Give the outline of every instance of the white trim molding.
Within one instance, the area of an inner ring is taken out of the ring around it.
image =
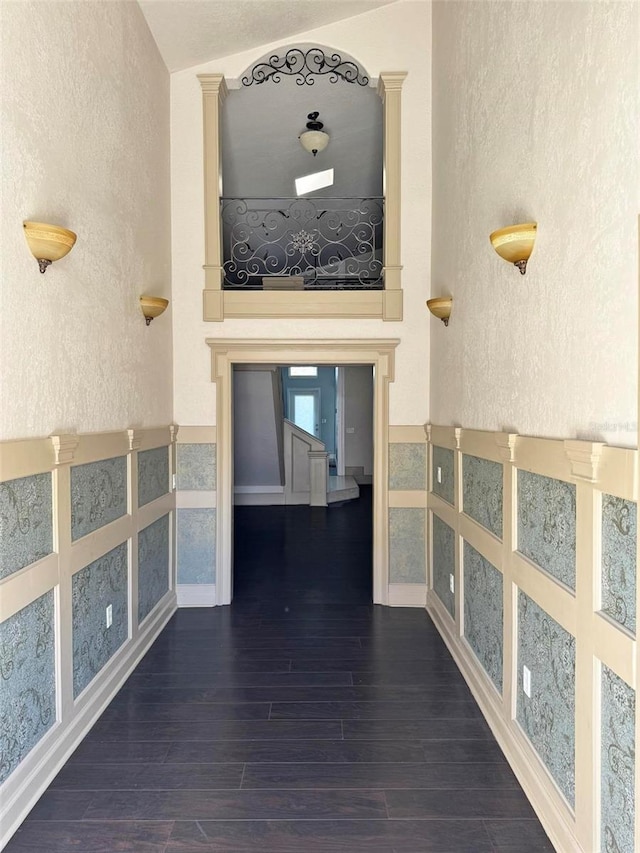
[[[179,584],[176,586],[177,602],[178,608],[211,607],[216,605],[216,584]]]
[[[220,174],[221,152],[221,108],[228,93],[224,74],[197,74],[202,90],[203,112],[204,189],[205,223],[205,288],[203,292],[203,320],[217,323],[227,318],[259,318],[280,317],[303,318],[364,318],[398,321],[403,320],[403,294],[401,286],[401,107],[402,87],[408,72],[380,72],[378,79],[377,92],[383,103],[383,157],[385,212],[383,251],[384,291],[307,291],[287,292],[269,291],[243,292],[224,289],[223,249],[220,210],[221,185]]]
[[[399,339],[334,339],[318,340],[286,339],[277,341],[270,339],[212,339],[205,340],[211,349],[212,367],[212,381],[216,383],[217,418],[217,561],[216,604],[230,604],[232,597],[232,579],[233,445],[232,401],[233,397],[233,367],[237,364],[268,364],[355,365],[370,364],[374,366],[374,482],[381,485],[374,492],[373,517],[373,603],[388,604],[389,589],[388,502],[388,457],[389,383],[394,380],[395,354]]]

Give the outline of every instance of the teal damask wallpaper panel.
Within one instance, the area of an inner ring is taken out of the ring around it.
[[[573,806],[575,799],[575,638],[566,631],[531,599],[520,590],[518,601],[518,665],[517,720],[569,803]],[[527,697],[523,689],[523,665],[531,671],[531,697]]]
[[[637,503],[609,495],[602,494],[602,610],[613,619],[634,633],[636,629],[636,554],[637,532]]]
[[[76,540],[113,521],[127,513],[127,458],[123,456],[71,467],[71,522],[72,540]]]
[[[122,544],[74,574],[72,579],[73,667],[74,697],[78,696],[128,638],[128,553],[127,542]],[[112,627],[106,628],[106,607],[112,605]]]
[[[391,583],[425,583],[426,579],[425,544],[425,510],[421,508],[389,508],[389,578]]]
[[[0,579],[6,577],[53,552],[52,490],[51,473],[44,473],[0,483]]]
[[[389,448],[389,490],[426,490],[426,444],[414,443],[390,443]]]
[[[200,509],[177,509],[177,566],[178,584],[214,584],[216,579],[216,510],[212,508]]]
[[[601,815],[602,853],[634,853],[635,788],[634,784],[635,766],[635,691],[603,664],[602,672],[601,757]]]
[[[501,694],[503,685],[503,575],[465,540],[464,545],[464,626],[465,636],[476,656]]]
[[[212,443],[201,444],[190,443],[177,445],[177,489],[182,490],[216,491],[216,444]]]
[[[137,460],[138,468],[138,507],[143,506],[169,492],[169,447],[164,446],[139,452]]]
[[[169,588],[169,515],[167,514],[139,532],[138,539],[138,619],[139,623],[150,613]]]
[[[432,466],[433,470],[432,483],[432,492],[440,497],[452,505],[454,504],[454,452],[450,449],[433,446],[432,451]],[[437,482],[437,473],[439,467],[441,470],[441,483]]]
[[[518,550],[554,577],[571,588],[575,590],[576,554],[576,492],[573,484],[518,469]]]
[[[452,617],[455,618],[455,602],[454,595],[450,590],[450,574],[455,574],[455,531],[434,514],[433,516],[433,555],[432,562],[434,591],[445,606]]]
[[[56,721],[54,598],[53,591],[49,591],[0,624],[0,785],[10,775]]]
[[[500,463],[464,454],[462,458],[463,492],[463,511],[500,539],[503,537],[503,468]]]

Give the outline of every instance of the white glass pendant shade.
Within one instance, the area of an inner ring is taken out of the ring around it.
[[[301,144],[306,151],[316,156],[317,153],[322,151],[327,147],[330,138],[328,134],[323,131],[314,130],[310,130],[305,132],[299,137]]]

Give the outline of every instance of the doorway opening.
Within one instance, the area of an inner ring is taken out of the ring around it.
[[[371,486],[373,475],[373,365],[287,365],[245,364],[233,366],[233,463],[234,595],[246,600],[280,597],[292,606],[304,603],[332,603],[370,604],[372,600],[372,513]],[[343,474],[336,473],[338,460]]]
[[[230,604],[233,596],[234,419],[233,414],[233,391],[234,369],[235,365],[260,365],[265,367],[295,365],[370,365],[373,375],[373,482],[377,485],[372,489],[373,541],[372,561],[373,603],[386,605],[389,601],[389,557],[388,548],[389,526],[388,491],[389,384],[394,378],[395,350],[399,343],[399,339],[333,339],[311,340],[287,339],[276,341],[272,339],[227,339],[213,338],[206,341],[212,352],[212,379],[216,384],[217,480],[216,547],[216,604]]]

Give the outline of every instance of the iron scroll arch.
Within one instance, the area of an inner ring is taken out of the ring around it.
[[[273,53],[267,60],[263,60],[254,65],[250,72],[241,78],[242,85],[246,87],[257,85],[270,81],[280,83],[282,76],[293,77],[298,85],[314,85],[316,76],[328,76],[331,83],[337,83],[339,79],[345,82],[362,86],[369,86],[370,79],[355,62],[344,58],[337,52],[327,54],[322,48],[314,47],[305,51],[300,48],[291,48],[282,56]]]

